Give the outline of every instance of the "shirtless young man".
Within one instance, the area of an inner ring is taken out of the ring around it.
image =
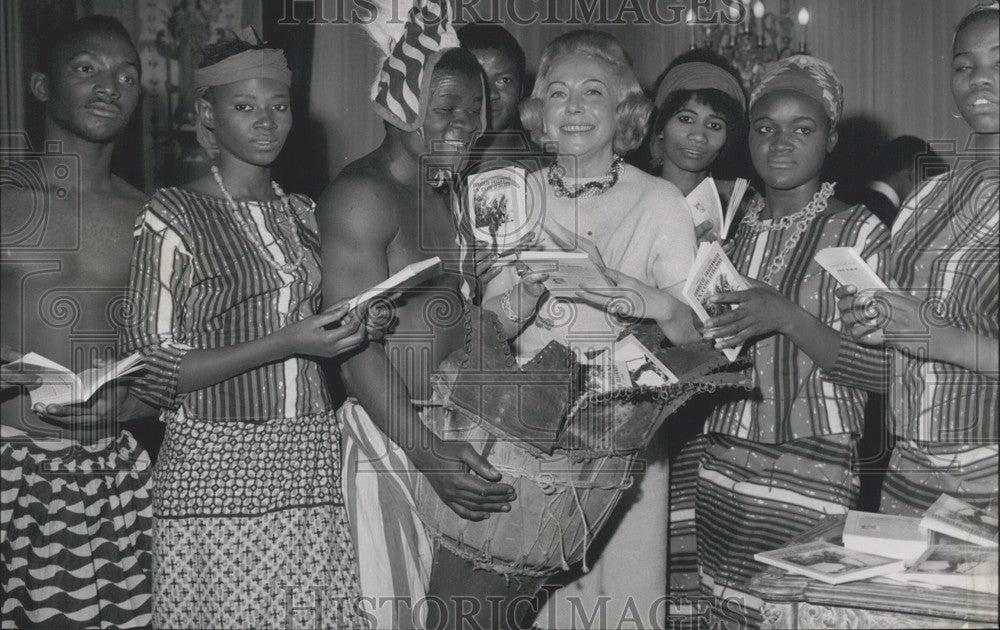
[[[5,362],[33,351],[78,372],[115,357],[116,327],[130,311],[124,303],[134,218],[145,196],[109,170],[114,143],[135,110],[140,98],[140,61],[126,29],[114,18],[92,16],[67,25],[48,41],[53,42],[30,81],[31,92],[45,107],[44,144],[32,155],[3,167],[5,184],[0,202],[4,229],[0,255],[0,313]],[[109,386],[81,405],[51,405],[39,412],[62,427],[47,423],[33,409],[25,388],[4,387],[0,416],[3,426],[2,459],[5,479],[4,526],[9,535],[2,549],[6,570],[1,589],[9,598],[3,614],[19,626],[42,624],[50,627],[141,626],[150,624],[152,594],[148,577],[151,506],[147,476],[138,469],[148,466],[148,457],[128,433],[119,435],[119,421],[150,410],[127,395],[127,384]],[[35,597],[46,588],[57,592],[49,598]],[[44,531],[18,524],[44,523]]]
[[[373,343],[343,363],[342,374],[348,391],[358,402],[349,400],[338,415],[344,423],[345,465],[356,467],[345,471],[346,495],[358,549],[363,597],[395,597],[404,604],[401,616],[383,616],[393,604],[368,600],[366,609],[374,609],[378,628],[422,625],[421,617],[428,613],[432,626],[450,616],[435,602],[422,601],[428,587],[448,605],[452,591],[483,594],[506,590],[504,577],[479,570],[473,579],[470,564],[443,549],[436,550],[432,575],[430,543],[419,520],[407,504],[406,493],[412,491],[416,469],[426,474],[443,501],[461,517],[480,521],[495,512],[507,511],[515,498],[513,487],[498,482],[502,476],[468,443],[442,440],[425,428],[412,401],[431,398],[430,372],[464,342],[456,228],[447,196],[433,189],[429,163],[455,171],[482,121],[482,71],[468,50],[449,49],[435,66],[424,105],[427,111],[420,130],[408,132],[387,124],[385,140],[375,151],[348,165],[319,201],[317,212],[323,246],[324,302],[331,303],[361,292],[409,264],[438,254],[445,262],[446,273],[405,296],[395,312],[398,322],[382,344]],[[540,284],[521,283],[517,303],[529,315],[538,296]],[[359,443],[378,442],[369,462],[355,450]],[[374,521],[366,521],[365,510]]]

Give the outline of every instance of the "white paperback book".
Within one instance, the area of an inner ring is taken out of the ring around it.
[[[930,533],[920,527],[920,518],[873,513],[853,510],[849,510],[845,522],[842,538],[843,543],[846,548],[907,561],[913,561],[926,551],[930,543]]]
[[[724,304],[715,304],[710,301],[711,296],[721,293],[748,290],[750,286],[729,259],[718,242],[704,243],[699,248],[683,290],[683,295],[702,322],[733,309],[735,306]],[[736,359],[742,347],[723,349],[724,354],[731,361]]]
[[[8,365],[21,365],[24,372],[36,374],[40,377],[41,385],[29,391],[32,405],[48,405],[53,404],[64,405],[81,403],[87,401],[105,384],[129,374],[139,371],[144,367],[141,354],[135,353],[117,362],[101,367],[91,368],[76,374],[67,368],[53,361],[35,353],[29,353]]]
[[[710,176],[704,178],[701,183],[692,190],[686,197],[695,227],[706,221],[711,222],[715,233],[723,239],[724,216],[720,197],[714,179]]]
[[[902,572],[905,567],[904,561],[873,554],[856,551],[825,541],[816,541],[759,553],[754,556],[757,561],[780,568],[792,573],[809,577],[830,584],[838,584]]]
[[[744,178],[737,178],[734,183],[733,187],[723,220],[722,230],[720,234],[720,239],[725,241],[728,237],[728,233],[730,229],[738,208],[749,186],[749,181]]]
[[[859,291],[870,290],[888,290],[887,285],[853,247],[831,247],[818,251],[813,258],[842,285],[854,285]]]
[[[521,262],[533,273],[543,272],[549,274],[544,286],[555,296],[571,299],[576,297],[575,293],[584,286],[595,288],[605,288],[614,286],[593,261],[589,254],[578,251],[544,250],[519,251],[511,261]]]
[[[466,205],[473,234],[476,239],[490,244],[498,251],[506,251],[516,246],[530,231],[527,206],[528,202],[526,172],[522,167],[506,166],[469,175],[467,179],[467,201]]]
[[[998,550],[972,545],[933,545],[902,573],[894,574],[888,577],[902,581],[943,586],[994,594],[998,594]]]
[[[996,515],[977,508],[965,502],[943,493],[925,512],[921,522],[921,527],[958,539],[987,547],[998,548],[998,520]]]
[[[353,310],[373,299],[383,296],[407,290],[417,286],[440,273],[442,264],[439,257],[434,257],[410,264],[378,284],[352,298],[349,303],[349,308]]]

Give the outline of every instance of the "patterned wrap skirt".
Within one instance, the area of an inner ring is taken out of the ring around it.
[[[168,422],[165,437],[154,473],[155,484],[153,542],[154,627],[161,628],[359,628],[357,562],[339,487],[340,459],[340,434],[332,411],[262,422],[221,422],[187,418],[182,410],[161,416]]]

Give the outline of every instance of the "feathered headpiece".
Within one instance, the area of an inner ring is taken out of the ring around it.
[[[389,123],[405,131],[416,131],[423,122],[427,101],[429,85],[435,63],[445,49],[459,46],[459,41],[450,23],[450,8],[448,0],[414,0],[403,24],[393,20],[393,3],[399,0],[374,0],[375,12],[374,19],[363,27],[383,56],[370,95],[376,112]]]

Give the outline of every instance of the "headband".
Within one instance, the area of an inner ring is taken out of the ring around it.
[[[686,62],[678,65],[671,69],[663,79],[656,93],[655,101],[656,107],[661,107],[671,93],[680,90],[716,89],[732,97],[740,106],[745,111],[746,101],[741,85],[735,77],[716,65],[704,62]]]
[[[832,127],[837,125],[842,114],[844,95],[843,87],[832,66],[823,60],[807,55],[796,55],[774,62],[764,74],[750,96],[750,108],[766,94],[780,90],[789,90],[797,92],[818,102],[826,112]]]

